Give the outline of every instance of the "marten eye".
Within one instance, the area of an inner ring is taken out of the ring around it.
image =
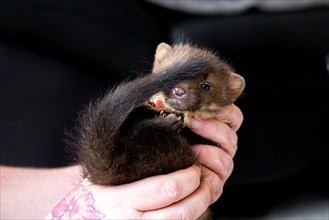
[[[202,90],[209,91],[211,90],[211,85],[208,83],[204,83],[200,84],[200,87]]]

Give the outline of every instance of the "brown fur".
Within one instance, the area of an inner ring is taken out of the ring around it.
[[[78,161],[82,166],[86,177],[95,184],[110,185],[124,184],[154,175],[169,173],[198,163],[198,159],[192,150],[191,145],[203,141],[201,137],[194,134],[186,127],[183,121],[175,117],[159,116],[158,109],[150,108],[148,104],[150,99],[161,99],[164,104],[164,109],[183,115],[184,118],[193,117],[200,119],[212,118],[223,107],[234,102],[242,92],[244,88],[244,79],[233,72],[232,68],[210,51],[187,44],[179,44],[172,47],[162,42],[157,48],[152,73],[138,78],[132,81],[123,82],[107,93],[104,97],[93,103],[81,114],[80,124],[75,132],[74,143],[78,150]],[[202,218],[207,219],[210,214],[204,214]]]
[[[192,60],[198,57],[202,57],[208,60],[209,64],[208,68],[202,77],[179,83],[176,87],[180,87],[186,90],[187,95],[183,98],[178,99],[172,93],[165,94],[162,92],[156,95],[156,99],[160,99],[165,105],[165,107],[174,111],[182,112],[187,117],[193,117],[201,120],[215,117],[215,114],[222,109],[221,108],[234,102],[241,94],[245,86],[245,82],[243,77],[235,73],[232,68],[218,57],[212,52],[206,49],[202,49],[188,44],[179,44],[172,47],[162,42],[157,48],[156,53],[153,70],[153,73],[159,72],[164,70],[174,62],[183,62],[188,59]],[[203,91],[200,87],[201,83],[206,83],[212,87],[209,91]]]

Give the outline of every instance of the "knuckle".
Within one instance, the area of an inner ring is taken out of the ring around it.
[[[166,180],[163,184],[164,191],[166,195],[169,199],[173,201],[177,201],[179,199],[180,193],[179,184],[177,182],[173,181]]]
[[[205,199],[206,203],[206,205],[212,204],[213,203],[222,195],[223,191],[224,184],[224,180],[221,179],[219,175],[214,175],[211,179],[210,177],[211,182],[210,197]],[[210,198],[210,203],[208,203],[208,202]]]
[[[244,120],[244,116],[240,108],[236,106],[235,107],[236,111],[239,118],[241,122]]]
[[[230,143],[231,147],[230,156],[233,157],[234,157],[235,154],[237,150],[238,146],[238,137],[236,133],[234,132],[232,132],[231,139],[231,145]]]
[[[230,141],[232,144],[233,145],[237,143],[238,137],[236,132],[232,131],[231,131],[229,135],[230,135]]]
[[[237,107],[236,108],[236,113],[237,111],[236,116],[236,126],[234,130],[236,131],[239,130],[239,129],[242,124],[244,120],[244,116],[241,110]]]
[[[223,192],[223,186],[219,186],[221,187],[217,187],[213,189],[212,196],[211,204],[218,200]]]
[[[228,171],[230,174],[233,169],[234,164],[233,159],[229,156],[227,155],[224,159],[225,166],[227,171]]]
[[[231,174],[233,170],[234,166],[234,164],[233,160],[229,155],[225,154],[221,157],[221,161],[223,168],[221,172],[221,179],[222,177],[223,181],[226,181]]]
[[[236,132],[232,132],[232,138],[234,143],[236,144],[238,140],[238,136]]]
[[[240,126],[244,120],[244,116],[242,112],[240,110],[239,112],[239,116],[240,120],[239,119],[240,124],[239,122]]]
[[[226,165],[226,168],[228,176],[232,173],[234,167],[234,163],[232,159],[230,158],[225,160],[227,161],[224,163],[226,163],[225,167]]]
[[[193,167],[196,168],[192,170],[190,177],[190,184],[193,184],[193,188],[194,186],[195,188],[199,186],[200,185],[201,169],[199,167],[195,166]]]

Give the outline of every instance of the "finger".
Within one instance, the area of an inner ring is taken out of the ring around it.
[[[198,154],[199,161],[202,166],[205,167],[211,171],[217,176],[221,179],[219,180],[224,183],[229,177],[231,174],[233,170],[234,165],[233,160],[225,151],[220,148],[218,148],[208,145],[196,145],[192,148],[197,156]],[[213,180],[215,185],[218,181],[217,180]],[[202,170],[202,174],[204,175],[204,170]],[[212,176],[209,178],[213,178]]]
[[[143,213],[143,219],[196,219],[200,216],[206,211],[209,206],[211,202],[211,185],[208,179],[206,178],[201,181],[200,187],[187,197],[178,202],[171,205],[160,210],[155,210]]]
[[[206,167],[202,167],[202,174],[203,178],[207,178],[209,181],[211,185],[211,204],[218,200],[218,199],[221,195],[223,191],[223,189],[225,182],[214,172]]]
[[[188,123],[189,128],[194,132],[199,135],[216,143],[233,158],[237,150],[237,134],[226,124],[222,122],[215,120],[209,120],[199,121],[195,119],[190,119]]]
[[[167,206],[176,202],[186,197],[195,191],[200,185],[201,171],[200,167],[194,166],[165,175],[160,175],[152,177],[147,178],[142,180],[120,186],[120,190],[124,191],[123,195],[124,195],[123,199],[125,203],[135,210],[144,211],[152,210],[161,208]]]
[[[216,117],[217,119],[226,123],[236,132],[240,127],[242,123],[244,118],[242,113],[240,109],[236,105],[232,104],[225,107],[218,113]]]

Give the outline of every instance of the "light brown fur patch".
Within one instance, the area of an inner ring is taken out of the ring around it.
[[[158,94],[156,99],[160,99],[163,102],[166,109],[171,109],[171,111],[179,112],[184,114],[185,118],[190,117],[202,120],[212,118],[214,118],[217,112],[221,110],[225,106],[234,103],[244,90],[245,82],[243,77],[235,73],[233,69],[226,63],[219,58],[216,54],[209,50],[197,47],[187,43],[182,43],[172,46],[165,43],[161,43],[157,46],[152,73],[155,74],[161,71],[165,74],[165,70],[176,63],[191,62],[196,59],[203,60],[208,63],[208,70],[204,73],[203,77],[184,82],[177,86],[186,90],[188,94],[183,98],[175,98],[173,94]],[[211,85],[211,91],[204,91],[199,87],[203,82]],[[179,103],[179,110],[178,108],[177,103]]]

